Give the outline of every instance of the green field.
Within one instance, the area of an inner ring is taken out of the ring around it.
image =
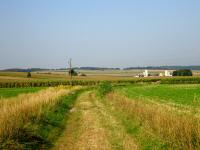
[[[28,93],[32,93],[37,92],[42,89],[45,89],[41,87],[32,87],[30,88],[0,88],[0,97],[3,98],[14,97],[19,95],[20,94],[25,93],[23,94]]]
[[[198,101],[200,105],[200,85],[198,84],[180,84],[176,85],[166,84],[168,85],[162,84],[137,84],[135,85],[130,85],[120,88],[118,88],[118,91],[122,92],[125,95],[131,98],[136,99],[150,99],[155,101],[166,102],[170,102],[180,104],[188,105],[192,105],[192,106],[197,104]]]

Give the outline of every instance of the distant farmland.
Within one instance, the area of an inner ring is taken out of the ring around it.
[[[122,71],[118,70],[110,71],[79,71],[86,74],[86,76],[79,76],[71,78],[64,72],[33,72],[31,78],[26,77],[27,73],[11,72],[0,72],[0,143],[0,149],[70,149],[74,150],[81,149],[92,149],[97,150],[102,149],[111,150],[122,149],[126,150],[141,149],[200,149],[200,84],[200,77],[162,77],[134,78],[134,73],[138,74],[141,70],[133,71]],[[157,70],[152,72],[158,72]]]

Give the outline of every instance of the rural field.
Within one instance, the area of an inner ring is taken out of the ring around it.
[[[26,78],[25,73],[0,72],[0,77],[0,141],[0,149],[30,149],[75,150],[115,150],[154,149],[167,150],[175,149],[179,150],[188,149],[200,149],[200,77],[194,77],[151,78],[136,78],[123,76],[119,77],[114,74],[104,75],[96,73],[95,78],[93,75],[84,77],[75,77],[71,80],[62,73],[53,73],[49,74],[41,73],[33,73],[33,78]]]
[[[0,126],[0,150],[200,150],[200,44],[199,40],[200,34],[200,0],[92,0],[0,0]]]

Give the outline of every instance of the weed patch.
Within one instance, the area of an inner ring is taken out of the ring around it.
[[[99,85],[98,92],[97,94],[101,97],[103,97],[108,93],[112,91],[112,86],[110,82],[106,81],[107,82],[103,82]]]

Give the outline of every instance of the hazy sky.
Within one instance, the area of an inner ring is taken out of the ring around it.
[[[200,65],[200,0],[0,0],[0,69],[4,68],[19,67],[38,67],[53,68],[66,67],[68,58],[72,57],[74,66],[120,67],[159,65]]]

